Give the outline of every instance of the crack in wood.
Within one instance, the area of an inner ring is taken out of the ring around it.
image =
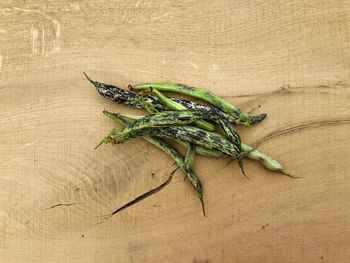
[[[333,125],[337,125],[346,124],[350,123],[350,119],[333,119],[329,120],[314,121],[302,123],[288,128],[285,128],[280,130],[276,130],[270,133],[262,138],[258,140],[253,144],[255,148],[259,147],[262,143],[266,141],[282,135],[289,134],[295,132],[296,132],[307,129],[311,129],[323,126]]]
[[[81,204],[79,203],[69,203],[67,204],[61,203],[54,205],[50,207],[43,209],[46,210],[62,206],[70,206],[78,204]]]
[[[304,90],[312,89],[333,90],[343,89],[347,89],[350,87],[348,86],[342,82],[337,82],[334,87],[329,86],[325,85],[312,86],[308,87],[294,87],[287,85],[283,86],[277,90],[272,91],[263,93],[244,94],[238,95],[234,95],[220,96],[223,98],[240,98],[255,97],[268,96],[276,94],[285,94],[292,93]]]
[[[117,213],[137,203],[154,194],[158,192],[168,185],[171,181],[175,173],[180,167],[176,167],[171,173],[167,180],[157,187],[139,196],[133,200],[119,208],[112,213],[105,217],[104,220],[106,220]],[[99,222],[98,224],[102,223],[103,222]]]

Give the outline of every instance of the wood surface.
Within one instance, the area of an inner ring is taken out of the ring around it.
[[[115,1],[110,0],[96,1],[17,1],[1,0],[0,5],[0,100],[1,104],[0,169],[0,262],[280,262],[350,262],[350,71],[350,1],[151,1],[147,0]],[[287,171],[303,178],[296,180],[267,170],[258,163],[247,160],[244,166],[250,180],[244,178],[235,162],[227,158],[196,157],[194,167],[203,184],[207,216],[203,217],[197,196],[179,169],[170,184],[158,193],[105,220],[105,215],[165,181],[175,166],[170,158],[141,138],[122,145],[106,145],[95,151],[93,147],[114,127],[120,127],[102,114],[103,109],[117,112],[142,113],[125,106],[118,105],[101,97],[83,75],[83,71],[95,80],[125,88],[130,84],[160,81],[178,82],[209,90],[252,114],[267,113],[269,117],[251,129],[239,128],[243,142],[252,145],[259,143],[259,149],[279,161]]]

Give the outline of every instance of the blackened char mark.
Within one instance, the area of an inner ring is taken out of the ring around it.
[[[197,130],[196,132],[188,133],[189,137],[191,137],[195,143],[196,140],[197,141],[203,141],[204,137],[205,139],[206,134],[205,132]]]
[[[222,139],[216,136],[211,136],[210,134],[210,140],[212,140],[213,141],[215,145],[219,145],[222,144]]]
[[[182,122],[188,122],[192,120],[190,119],[194,119],[192,117],[188,116],[180,116],[176,119]]]
[[[168,127],[160,129],[154,129],[154,134],[161,133],[164,131],[164,133],[166,133],[170,136],[168,137],[177,138],[179,137],[177,136],[179,131],[176,126],[171,126],[173,127]]]

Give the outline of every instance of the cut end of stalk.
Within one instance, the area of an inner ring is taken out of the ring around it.
[[[127,86],[130,91],[135,91],[135,90],[131,84],[130,84]]]

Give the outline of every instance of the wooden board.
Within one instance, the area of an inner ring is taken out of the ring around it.
[[[0,171],[0,262],[350,262],[350,134],[349,130],[350,118],[350,7],[347,1],[150,1],[143,0],[123,1],[15,1],[3,0],[0,4],[0,98],[1,104]],[[208,217],[203,216],[198,198],[179,170],[170,184],[158,193],[106,220],[104,216],[166,180],[174,167],[171,159],[141,138],[119,146],[106,145],[95,151],[93,147],[114,127],[120,127],[102,115],[103,108],[117,112],[141,113],[102,98],[84,77],[83,70],[96,80],[126,88],[127,84],[154,81],[180,82],[212,91],[251,114],[268,113],[268,118],[251,129],[239,128],[242,139],[247,144],[261,143],[259,149],[282,163],[286,170],[302,179],[296,180],[268,171],[258,163],[247,160],[244,167],[251,180],[245,180],[233,160],[197,157],[194,167],[203,184]]]

